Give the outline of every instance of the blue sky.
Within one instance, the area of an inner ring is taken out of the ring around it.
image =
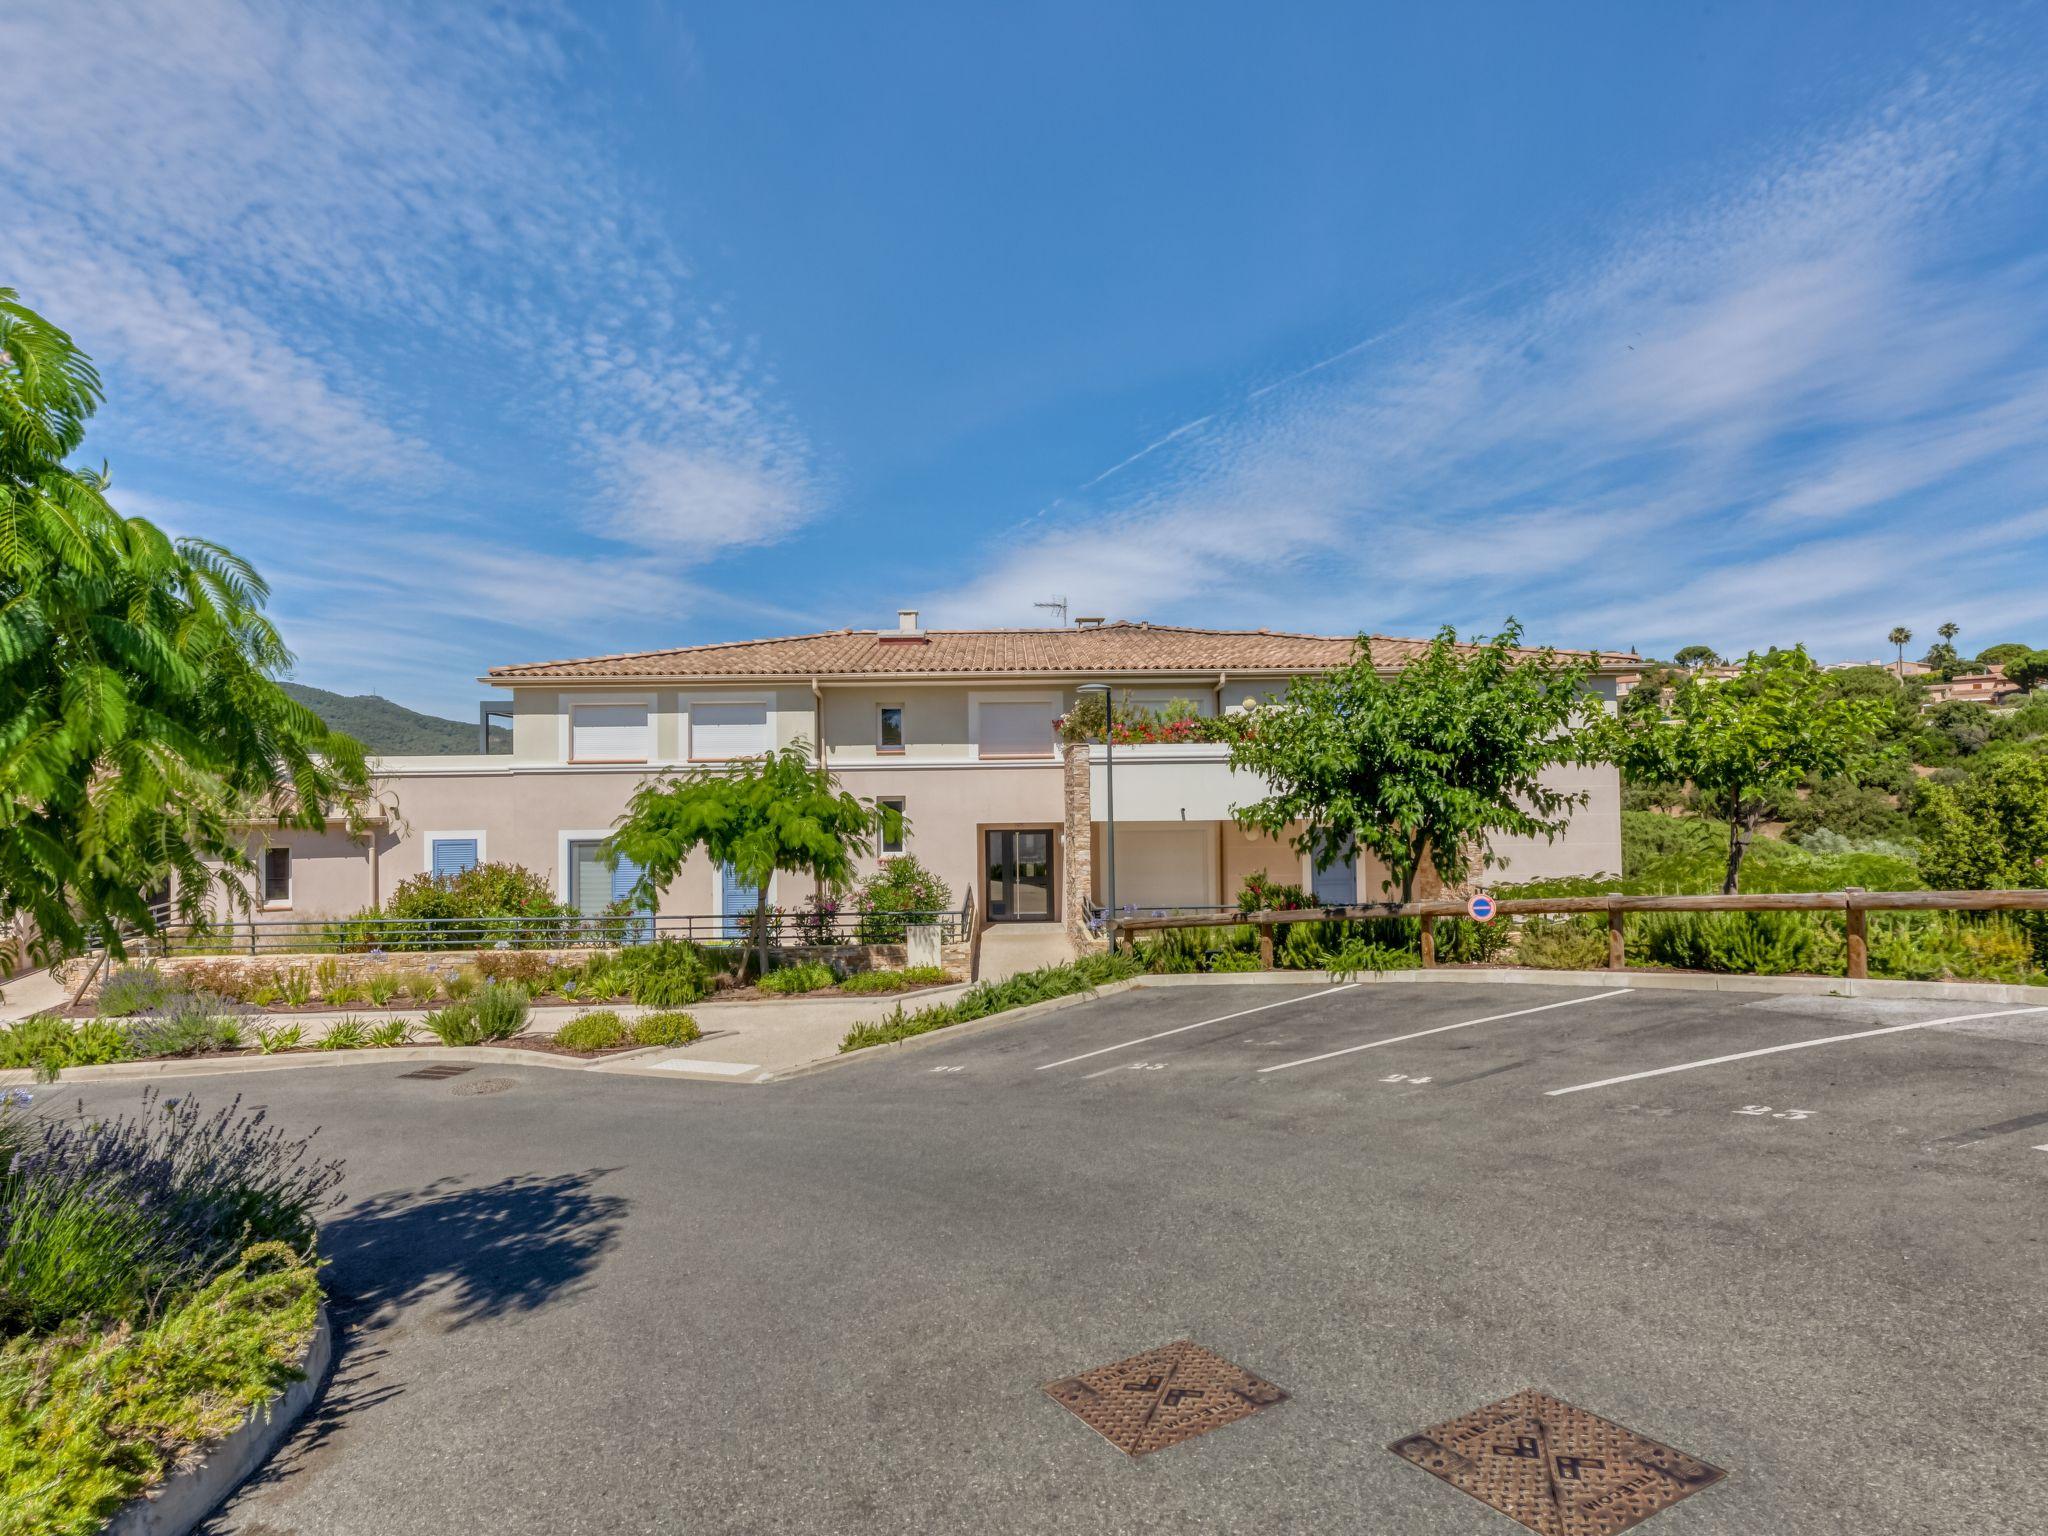
[[[258,4],[244,0],[19,0],[0,11],[0,51],[35,98],[0,137],[0,280],[73,331],[101,363],[111,396],[86,449],[112,463],[119,504],[253,557],[308,682],[468,715],[489,664],[878,622],[913,604],[937,624],[1032,623],[1038,598],[1117,617],[1343,632],[1490,628],[1510,613],[1556,644],[1740,649],[1803,640],[1826,657],[1879,656],[1888,628],[1960,622],[1966,650],[2013,637],[2048,645],[2048,17],[2040,7],[1892,5],[972,6]]]

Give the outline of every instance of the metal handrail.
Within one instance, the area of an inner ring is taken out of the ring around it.
[[[490,948],[561,949],[639,945],[669,938],[707,945],[751,943],[751,914],[636,914],[511,916],[467,918],[405,918],[366,914],[340,918],[226,918],[194,923],[162,923],[153,935],[142,936],[147,947],[167,953],[273,954],[283,953],[424,952]],[[775,948],[842,947],[874,943],[902,943],[910,926],[936,926],[944,943],[967,936],[968,908],[954,910],[909,912],[773,910],[768,923],[768,942]]]
[[[1666,895],[1609,895],[1503,898],[1494,903],[1496,917],[1556,914],[1605,914],[1608,919],[1608,970],[1626,970],[1623,942],[1626,916],[1630,913],[1768,911],[1842,912],[1847,933],[1846,976],[1857,980],[1868,977],[1867,913],[1876,911],[2048,911],[2048,890],[1875,892],[1852,887],[1842,891]],[[1119,935],[1176,928],[1248,925],[1259,929],[1262,966],[1272,968],[1274,929],[1295,922],[1419,918],[1421,962],[1426,967],[1435,966],[1434,923],[1441,918],[1468,918],[1465,899],[1439,898],[1405,903],[1396,901],[1243,913],[1225,921],[1200,917],[1118,918]]]

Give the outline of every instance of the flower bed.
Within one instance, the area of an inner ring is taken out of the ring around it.
[[[320,1298],[314,1241],[317,1213],[331,1202],[341,1167],[311,1159],[309,1140],[293,1140],[234,1104],[203,1117],[196,1101],[143,1095],[140,1113],[103,1121],[36,1111],[18,1089],[0,1102],[0,1531],[75,1536],[97,1531],[120,1506],[191,1461],[297,1376],[315,1329]]]

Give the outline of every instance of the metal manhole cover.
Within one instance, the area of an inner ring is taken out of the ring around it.
[[[1606,1536],[1633,1526],[1727,1475],[1724,1470],[1533,1389],[1526,1390],[1393,1443],[1389,1450],[1544,1536]]]
[[[505,1078],[488,1078],[458,1085],[451,1091],[456,1094],[472,1096],[496,1094],[508,1091],[517,1086],[516,1080]]]
[[[1137,1457],[1236,1421],[1284,1399],[1285,1391],[1190,1341],[1183,1340],[1046,1385],[1044,1391],[1123,1452]]]
[[[475,1070],[471,1066],[451,1064],[436,1064],[399,1074],[403,1079],[443,1080]]]

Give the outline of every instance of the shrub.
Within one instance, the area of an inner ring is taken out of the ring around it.
[[[175,974],[181,986],[188,990],[207,993],[228,1001],[243,1001],[252,987],[260,984],[264,978],[251,974],[241,962],[229,960],[203,962],[182,966]]]
[[[360,1020],[350,1017],[334,1022],[316,1043],[316,1050],[333,1051],[362,1049],[369,1043],[367,1026]]]
[[[1258,954],[1233,949],[1210,957],[1208,970],[1213,973],[1241,973],[1259,971],[1263,968]]]
[[[701,1038],[701,1031],[695,1019],[686,1012],[667,1010],[643,1014],[632,1026],[632,1040],[640,1047],[673,1047],[687,1045]]]
[[[294,1380],[313,1331],[319,1299],[317,1266],[282,1243],[254,1244],[199,1292],[174,1304],[162,1318],[139,1330],[72,1330],[52,1338],[22,1337],[0,1349],[0,1508],[5,1510],[6,1530],[50,1536],[93,1536],[121,1505],[155,1485],[174,1467],[239,1427],[247,1414]]]
[[[292,967],[282,972],[276,977],[279,999],[287,1005],[293,1007],[304,1007],[310,1004],[314,995],[315,985],[313,976],[303,967]]]
[[[628,1030],[617,1013],[609,1010],[599,1010],[582,1014],[563,1025],[554,1037],[556,1044],[566,1049],[580,1051],[597,1051],[615,1048],[628,1039]]]
[[[899,992],[910,988],[943,984],[952,979],[943,967],[920,966],[894,970],[879,970],[855,973],[840,980],[839,987],[842,992],[858,995]]]
[[[54,1015],[36,1015],[0,1029],[0,1069],[33,1069],[41,1080],[53,1080],[64,1067],[107,1064],[133,1058],[137,1054],[128,1033],[122,1026],[103,1020],[86,1021],[77,1025]]]
[[[128,1318],[202,1285],[248,1242],[280,1241],[301,1252],[311,1247],[316,1216],[340,1178],[339,1164],[308,1162],[309,1138],[294,1139],[266,1125],[263,1112],[242,1113],[239,1099],[203,1120],[196,1098],[163,1099],[147,1090],[139,1114],[104,1120],[37,1116],[0,1187],[0,1332],[19,1327],[48,1328],[77,1317]]]
[[[387,971],[395,986],[395,995],[422,1002],[432,1001],[440,995],[441,987],[440,979],[426,970]]]
[[[240,1027],[234,1019],[221,1014],[219,999],[195,994],[178,996],[162,1015],[136,1023],[129,1031],[136,1055],[144,1057],[191,1056],[239,1049],[243,1044]]]
[[[482,1037],[478,1029],[474,1004],[466,999],[453,1001],[426,1015],[421,1023],[445,1046],[464,1046],[480,1043]]]
[[[173,978],[149,964],[114,968],[102,984],[97,1001],[97,1010],[101,1016],[112,1018],[130,1016],[162,1007],[181,990]]]
[[[400,991],[400,979],[390,971],[379,970],[366,978],[362,984],[362,990],[372,1005],[382,1007],[388,1004]]]
[[[473,964],[484,978],[519,983],[533,996],[556,989],[562,979],[573,972],[548,955],[531,951],[504,950],[479,952]]]
[[[374,1048],[391,1048],[409,1044],[412,1025],[404,1019],[388,1019],[367,1030],[365,1045]]]
[[[1238,910],[1242,913],[1264,910],[1285,911],[1309,909],[1313,904],[1310,894],[1299,885],[1275,881],[1263,871],[1256,871],[1245,877],[1237,898]]]
[[[903,942],[908,924],[905,913],[924,914],[952,911],[953,896],[946,882],[921,864],[914,856],[905,854],[886,861],[880,869],[861,883],[855,895],[860,916],[857,927],[857,941],[867,944]]]
[[[371,995],[366,985],[355,981],[343,981],[323,991],[323,1001],[335,1007],[358,1006],[371,1001]]]
[[[525,989],[513,983],[490,981],[480,987],[470,1002],[476,1029],[481,1040],[492,1041],[507,1039],[518,1034],[528,1020],[530,999]]]
[[[1763,975],[1785,974],[1817,968],[1817,924],[1806,914],[1779,912],[1727,912],[1723,913],[1648,913],[1630,918],[1636,944],[1650,963],[1691,969]]]
[[[844,1037],[839,1048],[842,1053],[905,1039],[922,1033],[1059,997],[1090,991],[1102,985],[1143,974],[1142,963],[1125,955],[1100,954],[978,985],[950,1002],[933,1004],[907,1014],[899,1004],[886,1019],[855,1025]]]
[[[830,966],[816,961],[809,961],[779,969],[761,978],[758,983],[761,990],[779,994],[799,994],[812,992],[833,986],[838,978]]]
[[[268,1028],[259,1026],[254,1033],[256,1045],[259,1052],[266,1055],[297,1048],[303,1041],[303,1026],[296,1022]]]
[[[1517,964],[1533,968],[1572,970],[1604,969],[1608,958],[1608,940],[1604,922],[1584,917],[1530,917],[1521,927],[1514,957]]]
[[[1392,970],[1419,968],[1420,953],[1354,938],[1330,957],[1326,967],[1335,978],[1346,978],[1363,972],[1377,974]]]
[[[344,924],[348,943],[398,950],[469,948],[496,940],[515,947],[556,945],[569,933],[577,917],[575,910],[555,900],[548,880],[521,866],[504,863],[484,863],[452,876],[419,875],[397,885],[385,907],[362,912]],[[439,932],[419,926],[424,921],[451,925]]]
[[[627,997],[644,1006],[669,1009],[695,1002],[710,994],[717,972],[711,960],[699,947],[683,941],[666,939],[649,944],[627,948],[608,958],[601,967],[585,970],[594,988],[588,995],[600,997]]]
[[[469,967],[464,967],[447,977],[443,986],[448,997],[453,1000],[461,1000],[470,997],[482,983],[483,979],[477,971]]]

